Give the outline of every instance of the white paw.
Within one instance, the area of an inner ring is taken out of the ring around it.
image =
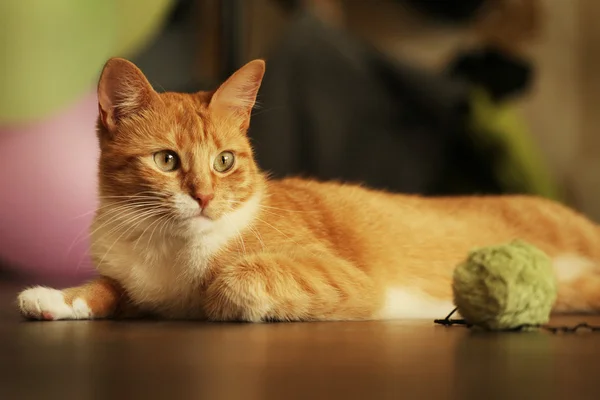
[[[63,292],[59,290],[42,287],[34,287],[21,292],[18,297],[18,304],[21,312],[25,317],[40,320],[54,320],[77,319],[90,319],[92,316],[91,311],[84,299],[78,298],[74,299],[72,305],[68,305],[65,301]]]

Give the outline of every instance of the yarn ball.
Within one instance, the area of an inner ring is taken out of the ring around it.
[[[549,321],[551,310],[557,296],[557,283],[551,260],[543,251],[528,243],[518,240],[507,244],[482,248],[472,251],[467,260],[458,266],[454,272],[452,285],[455,304],[459,312],[468,324],[488,330],[507,330],[544,324]]]

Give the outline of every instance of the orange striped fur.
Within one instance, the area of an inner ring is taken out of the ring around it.
[[[215,92],[190,94],[155,92],[135,65],[119,58],[108,61],[99,84],[100,204],[91,232],[92,254],[101,279],[63,291],[34,287],[20,294],[19,303],[24,316],[41,319],[100,318],[115,316],[121,302],[164,318],[260,321],[352,320],[441,317],[452,308],[451,278],[454,267],[475,247],[498,244],[521,238],[538,246],[554,258],[561,291],[554,310],[564,312],[600,312],[600,228],[572,210],[551,201],[523,196],[489,197],[427,198],[374,191],[359,186],[297,179],[271,180],[256,166],[247,134],[251,112],[264,71],[264,62],[255,60],[242,68]],[[180,160],[172,171],[162,171],[154,155],[167,149]],[[217,162],[224,162],[223,150],[236,157],[230,169],[219,172]]]

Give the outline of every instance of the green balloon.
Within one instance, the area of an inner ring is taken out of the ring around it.
[[[0,123],[14,123],[38,119],[48,116],[75,101],[92,88],[105,61],[112,56],[128,56],[142,47],[160,27],[173,1],[169,0],[2,0],[0,4],[0,100]]]

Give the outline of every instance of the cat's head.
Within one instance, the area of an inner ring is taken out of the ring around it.
[[[115,58],[108,61],[103,70],[98,86],[99,115],[98,122],[98,134],[101,151],[99,166],[100,204],[105,213],[111,212],[130,221],[129,225],[143,227],[160,219],[173,225],[199,230],[208,229],[217,221],[255,201],[264,184],[264,179],[256,165],[247,135],[251,113],[265,69],[263,60],[255,60],[242,67],[215,91],[189,94],[156,92],[141,71],[132,63],[123,59]]]

